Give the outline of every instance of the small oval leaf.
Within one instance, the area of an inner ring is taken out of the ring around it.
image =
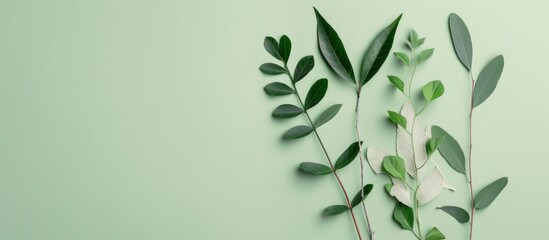
[[[497,197],[506,186],[508,182],[508,178],[507,177],[503,177],[499,179],[488,185],[481,190],[477,193],[474,199],[475,207],[475,209],[482,209],[488,207]]]
[[[465,163],[465,157],[462,149],[457,141],[448,133],[443,129],[437,126],[432,126],[431,131],[433,138],[443,138],[443,140],[438,147],[439,153],[443,156],[450,166],[456,170],[456,171],[465,175],[466,174]]]
[[[447,213],[454,218],[460,223],[465,223],[469,222],[470,217],[468,212],[465,210],[459,207],[453,206],[445,206],[441,207],[438,207],[438,209],[442,210]]]
[[[284,139],[296,139],[304,137],[311,133],[313,130],[313,128],[309,126],[303,125],[299,125],[301,126],[297,126],[290,129],[285,132],[282,137]]]
[[[280,56],[282,59],[282,61],[286,63],[288,60],[290,55],[291,49],[291,42],[289,38],[285,35],[284,35],[280,38],[278,51]]]
[[[434,51],[434,49],[426,49],[419,53],[417,57],[416,58],[416,65],[419,65],[426,61],[433,55]]]
[[[335,104],[331,106],[323,112],[320,115],[315,121],[313,125],[316,129],[317,128],[329,121],[334,117],[336,116],[340,109],[342,105],[343,104]]]
[[[354,142],[340,155],[335,164],[335,169],[340,169],[346,166],[352,162],[357,156],[360,150],[360,146],[359,142]]]
[[[406,130],[407,122],[406,118],[399,113],[392,111],[388,111],[388,115],[390,120],[394,123],[401,126]]]
[[[303,111],[304,110],[294,105],[288,104],[284,104],[279,106],[273,111],[272,116],[275,118],[291,118],[300,115]]]
[[[333,205],[324,209],[322,213],[325,216],[330,216],[337,215],[346,211],[349,210],[348,206],[342,205]]]
[[[277,40],[272,37],[268,36],[264,38],[264,47],[268,53],[272,55],[274,57],[279,60],[283,60],[282,59],[279,53],[279,46]]]
[[[402,180],[405,181],[405,173],[406,175],[404,160],[398,156],[386,156],[383,161],[383,169],[390,175],[394,177]]]
[[[406,53],[400,52],[395,52],[394,54],[402,61],[405,66],[409,66],[410,62],[410,58],[409,57]]]
[[[440,144],[444,141],[444,137],[438,138],[437,136],[436,138],[432,138],[427,141],[426,146],[426,151],[429,158],[438,148]]]
[[[428,232],[426,236],[425,240],[441,240],[446,239],[444,235],[435,227],[428,231]]]
[[[443,95],[445,91],[444,86],[441,81],[437,80],[428,83],[422,88],[423,95],[428,102],[430,102]]]
[[[477,80],[475,84],[473,95],[473,106],[476,107],[482,103],[492,94],[496,87],[501,76],[503,70],[504,64],[504,58],[501,54],[493,59],[484,67],[479,75]]]
[[[390,75],[389,74],[388,78],[392,85],[394,86],[402,92],[404,93],[404,83],[399,77]]]
[[[267,95],[274,96],[280,96],[292,94],[294,93],[294,90],[290,87],[283,83],[278,82],[274,82],[269,84],[264,87],[264,91],[265,91]]]
[[[304,162],[299,165],[299,169],[304,172],[307,173],[315,175],[326,175],[332,172],[332,170],[330,167],[320,164],[312,162]]]
[[[305,105],[305,110],[307,110],[313,107],[319,103],[322,100],[326,93],[328,87],[328,83],[327,79],[320,79],[315,82],[311,87],[306,97],[304,107]]]
[[[472,46],[471,37],[468,29],[466,25],[462,19],[455,13],[450,13],[448,22],[452,41],[456,53],[458,58],[465,67],[469,72],[471,70],[472,62]]]
[[[277,75],[286,73],[286,69],[276,64],[272,63],[264,63],[266,64],[262,64],[259,68],[260,71],[266,74],[273,75]]]
[[[351,203],[351,205],[353,208],[358,205],[367,198],[367,197],[372,190],[373,189],[373,185],[372,184],[368,184],[364,186],[363,189],[359,190],[358,192],[353,199]],[[365,195],[362,195],[363,194]]]
[[[413,209],[399,202],[397,202],[394,209],[393,213],[393,217],[395,221],[397,221],[400,225],[402,229],[413,231],[414,221],[414,216]]]
[[[313,69],[315,64],[313,56],[304,56],[298,63],[294,72],[294,82],[297,82],[303,78]]]

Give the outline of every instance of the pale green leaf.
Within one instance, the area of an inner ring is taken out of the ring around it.
[[[443,95],[445,90],[443,85],[441,81],[437,80],[428,83],[422,88],[423,95],[428,102],[430,102]]]
[[[446,239],[444,235],[435,227],[428,231],[428,234],[427,232],[426,236],[425,240],[439,240]]]
[[[405,173],[406,175],[404,160],[398,156],[386,156],[383,161],[383,169],[390,175],[394,177],[402,180],[405,181]]]

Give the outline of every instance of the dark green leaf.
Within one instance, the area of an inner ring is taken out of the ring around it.
[[[358,192],[352,200],[351,203],[351,205],[353,208],[358,205],[367,198],[367,197],[372,190],[373,189],[373,185],[372,184],[368,184],[364,186],[363,189],[358,191]],[[362,195],[363,194],[365,195]]]
[[[286,73],[286,70],[282,67],[276,64],[272,63],[264,63],[266,64],[262,64],[259,68],[260,71],[266,74],[273,75],[277,75]]]
[[[279,60],[283,60],[282,59],[279,53],[279,49],[278,42],[273,37],[267,36],[269,37],[265,37],[264,42],[264,47],[268,53],[272,55],[274,57]]]
[[[304,56],[298,63],[294,72],[294,82],[297,82],[303,78],[313,69],[315,64],[313,56]]]
[[[325,216],[330,216],[337,215],[346,211],[349,210],[348,206],[342,205],[333,205],[324,209],[322,213]]]
[[[311,108],[318,104],[323,98],[325,95],[328,87],[328,83],[327,79],[320,79],[315,82],[311,87],[306,97],[304,106],[306,110]]]
[[[402,229],[413,231],[414,221],[414,216],[413,209],[397,201],[393,213],[393,217],[400,225]]]
[[[405,66],[409,66],[410,60],[409,56],[405,53],[401,52],[395,52],[394,54],[402,61]]]
[[[271,96],[280,96],[292,94],[294,93],[294,90],[290,87],[283,83],[278,82],[274,82],[269,84],[264,87],[264,91],[267,92],[265,93]]]
[[[383,161],[383,169],[390,175],[396,178],[398,178],[404,181],[405,181],[405,175],[406,173],[404,160],[398,156],[386,156]]]
[[[469,71],[471,70],[472,62],[472,46],[471,37],[468,29],[466,25],[462,19],[455,13],[451,13],[448,20],[451,37],[454,48],[458,58],[461,62],[467,69]]]
[[[309,126],[304,125],[300,125],[292,128],[286,131],[283,135],[283,139],[296,139],[304,137],[311,133],[313,130],[313,128]]]
[[[444,137],[436,137],[429,139],[426,144],[426,151],[428,156],[430,157],[438,148],[440,144],[444,141]]]
[[[331,168],[327,166],[320,164],[312,162],[304,162],[299,165],[299,169],[304,172],[316,175],[326,175],[332,172]]]
[[[425,240],[439,240],[446,239],[444,235],[435,227],[428,231],[428,232],[426,236]]]
[[[473,98],[473,104],[475,108],[482,103],[492,94],[496,87],[502,73],[504,65],[504,58],[501,54],[490,61],[482,70],[475,84]]]
[[[313,125],[314,125],[315,128],[317,128],[329,121],[334,117],[336,116],[340,109],[342,105],[340,104],[336,104],[331,106],[322,113],[321,114],[315,121]]]
[[[488,207],[497,197],[506,186],[508,182],[508,177],[504,177],[497,180],[485,187],[477,193],[474,199],[476,209],[482,209]]]
[[[284,104],[279,106],[273,111],[272,116],[275,118],[291,118],[300,115],[303,111],[304,110],[294,105],[288,104]]]
[[[360,84],[361,86],[365,84],[376,74],[383,64],[391,50],[393,43],[395,34],[400,20],[403,14],[400,14],[393,22],[379,33],[378,34],[368,48],[364,56],[361,69],[360,80]]]
[[[280,39],[279,48],[278,50],[283,62],[287,62],[289,58],[291,50],[291,42],[289,38],[285,35],[283,35]]]
[[[359,142],[354,142],[340,155],[335,164],[335,169],[340,169],[346,166],[352,162],[356,157],[358,154],[360,150],[360,146]]]
[[[404,83],[399,77],[390,75],[389,74],[388,78],[391,83],[402,92],[404,93]]]
[[[450,166],[456,170],[456,171],[465,175],[466,174],[465,165],[465,157],[462,149],[459,144],[451,135],[441,128],[437,126],[432,126],[432,134],[433,138],[442,138],[444,139],[437,148],[441,154],[446,160]]]
[[[416,58],[416,65],[419,65],[427,60],[433,55],[434,51],[434,49],[428,49],[426,50],[422,50],[424,51],[420,52]]]
[[[388,111],[388,115],[390,120],[394,123],[401,126],[406,130],[407,122],[406,118],[399,113],[392,111]]]
[[[430,102],[439,97],[443,95],[444,91],[445,91],[444,86],[441,81],[437,80],[430,82],[424,86],[422,90],[423,94],[423,95],[428,102]]]
[[[354,71],[348,57],[343,44],[336,31],[332,27],[321,15],[315,7],[314,9],[317,20],[317,35],[319,48],[324,58],[332,69],[340,76],[344,79],[348,80],[355,83]]]
[[[465,223],[469,222],[470,216],[469,218],[469,213],[465,210],[459,207],[453,206],[445,206],[437,208],[440,209],[447,213],[457,220],[460,223]]]

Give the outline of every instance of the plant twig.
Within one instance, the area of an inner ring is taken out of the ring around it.
[[[469,180],[468,178],[470,192],[471,204],[471,212],[469,235],[469,240],[472,240],[473,235],[474,213],[475,211],[473,183],[472,164],[472,148],[473,144],[472,143],[472,121],[474,104],[473,101],[473,90],[474,92],[475,81],[473,77],[471,72],[470,71],[471,79],[471,101],[469,119],[469,155],[468,153],[469,159],[468,158],[469,168]]]

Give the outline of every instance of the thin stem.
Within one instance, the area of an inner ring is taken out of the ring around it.
[[[470,230],[469,233],[469,240],[472,240],[473,233],[473,229],[474,217],[475,207],[473,184],[472,162],[472,149],[473,145],[472,140],[473,139],[472,134],[472,127],[473,107],[474,109],[473,100],[473,93],[475,84],[475,80],[473,78],[471,72],[471,102],[470,106],[469,123],[469,173],[469,180],[468,178],[470,192],[471,206]]]

